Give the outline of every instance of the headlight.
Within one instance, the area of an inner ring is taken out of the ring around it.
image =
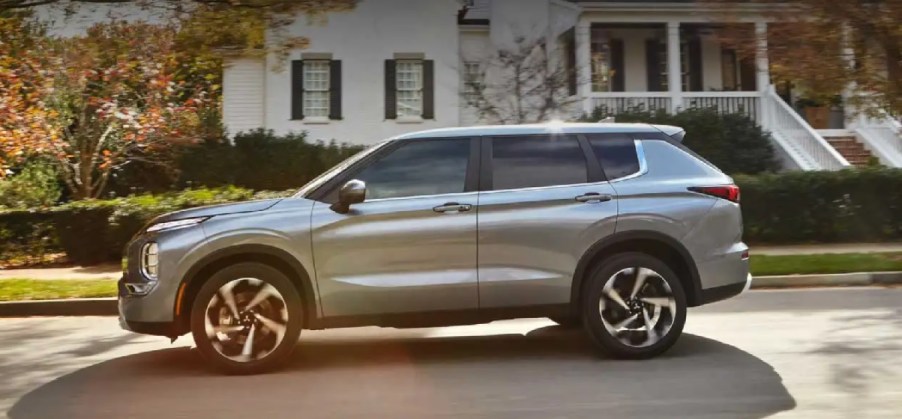
[[[147,228],[146,232],[155,232],[167,230],[171,230],[181,228],[189,227],[200,223],[208,219],[208,217],[201,217],[197,218],[192,218],[160,223],[154,224]]]
[[[159,261],[159,247],[157,243],[153,242],[149,242],[144,245],[141,250],[141,256],[140,263],[142,274],[149,279],[156,280],[158,275]]]

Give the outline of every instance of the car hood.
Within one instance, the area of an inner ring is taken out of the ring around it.
[[[276,199],[269,199],[216,205],[193,208],[169,213],[158,217],[151,222],[151,224],[173,221],[190,218],[203,217],[209,217],[228,214],[257,212],[266,210],[272,207],[284,198],[278,198]]]

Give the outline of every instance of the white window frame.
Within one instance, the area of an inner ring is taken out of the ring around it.
[[[397,116],[399,120],[421,120],[423,115],[424,105],[424,61],[420,59],[400,59],[396,61],[396,106]]]
[[[331,113],[331,61],[323,59],[312,59],[303,61],[303,104],[304,120],[308,122],[328,121]],[[320,96],[314,99],[313,95]]]

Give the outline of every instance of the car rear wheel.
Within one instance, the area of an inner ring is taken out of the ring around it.
[[[225,268],[216,273],[202,286],[193,303],[191,314],[191,331],[199,352],[215,369],[228,374],[253,374],[267,371],[283,363],[290,355],[297,343],[303,323],[302,301],[297,290],[288,278],[279,270],[260,263],[240,263]]]
[[[681,333],[685,323],[687,306],[684,290],[677,276],[665,263],[647,254],[631,252],[615,255],[604,261],[593,273],[586,285],[582,303],[583,324],[591,339],[602,353],[618,358],[635,359],[645,359],[661,354],[673,346]]]

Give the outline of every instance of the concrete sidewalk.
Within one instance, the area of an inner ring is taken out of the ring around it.
[[[829,254],[848,253],[879,253],[902,252],[902,243],[898,242],[892,243],[861,243],[827,244],[794,245],[782,246],[757,246],[751,245],[750,250],[752,255],[768,255],[772,256],[783,255]]]
[[[828,244],[777,246],[751,246],[751,255],[792,255],[815,254],[856,253],[875,253],[902,252],[902,243],[856,243],[854,244]],[[118,279],[121,275],[121,266],[117,264],[106,264],[89,267],[39,268],[0,270],[0,279],[23,278],[55,280],[56,279]]]

